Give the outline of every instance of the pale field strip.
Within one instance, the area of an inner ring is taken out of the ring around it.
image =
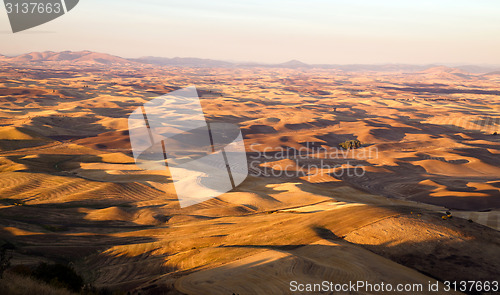
[[[495,210],[488,212],[478,212],[456,211],[452,211],[452,216],[460,217],[467,220],[471,220],[479,224],[489,227],[498,231],[500,231],[500,211]],[[445,211],[439,211],[445,215]]]

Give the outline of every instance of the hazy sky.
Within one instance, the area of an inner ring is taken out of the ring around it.
[[[370,0],[210,0],[80,0],[79,4],[67,14],[51,22],[23,32],[12,34],[4,6],[0,10],[0,53],[10,55],[35,51],[89,50],[114,54],[125,57],[153,56],[176,57],[196,57],[238,61],[279,62],[296,59],[309,63],[404,63],[491,64],[500,65],[500,0],[422,0],[417,1],[391,0],[380,1]]]

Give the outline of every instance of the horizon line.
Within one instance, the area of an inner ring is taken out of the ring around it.
[[[172,56],[174,57],[162,56],[148,55],[136,57],[126,57],[116,54],[83,49],[85,50],[68,50],[56,51],[52,50],[36,51],[32,51],[23,53],[11,54],[6,54],[0,53],[0,56],[5,56],[10,58],[37,53],[43,53],[47,52],[58,53],[68,52],[75,53],[85,52],[103,54],[128,60],[142,59],[147,58],[180,59],[197,59],[206,60],[229,63],[235,65],[255,64],[258,65],[281,65],[294,62],[303,64],[307,66],[352,66],[362,65],[367,66],[401,65],[414,66],[433,66],[437,67],[439,66],[456,67],[467,66],[490,67],[500,67],[500,64],[469,63],[469,62],[452,63],[440,62],[417,63],[399,62],[366,63],[330,63],[326,62],[318,63],[310,63],[304,62],[298,59],[292,59],[282,62],[268,62],[248,61],[226,60],[214,58],[190,56]]]

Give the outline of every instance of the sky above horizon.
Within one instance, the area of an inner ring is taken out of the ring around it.
[[[195,0],[143,0],[139,1],[123,0],[82,0],[73,10],[53,21],[23,32],[12,34],[4,6],[0,10],[0,54],[13,55],[36,51],[88,50],[113,54],[124,57],[158,56],[165,57],[197,57],[231,61],[277,63],[295,59],[308,63],[353,64],[407,63],[414,64],[459,64],[500,65],[500,0],[423,0],[419,1],[321,0],[298,1],[294,0],[215,0],[211,1]]]

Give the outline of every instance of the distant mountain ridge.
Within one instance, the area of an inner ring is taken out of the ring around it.
[[[443,74],[461,76],[471,73],[480,74],[495,74],[500,71],[500,67],[492,67],[469,65],[450,67],[435,64],[425,65],[397,64],[308,64],[298,60],[291,60],[287,62],[275,64],[249,63],[239,63],[209,59],[186,57],[188,58],[176,57],[172,58],[149,56],[137,58],[124,58],[110,54],[93,52],[94,51],[68,51],[56,52],[52,51],[38,52],[33,52],[10,57],[0,54],[0,62],[15,63],[43,63],[47,62],[67,64],[98,65],[108,65],[145,64],[163,66],[190,67],[269,67],[299,69],[310,69],[314,68],[327,69],[332,69],[350,72],[375,71],[378,72],[418,72],[428,74]]]
[[[204,67],[231,67],[235,64],[228,62],[222,61],[209,59],[193,58],[182,58],[178,57],[170,58],[160,57],[149,56],[133,59],[128,60],[140,63],[157,65],[176,66],[181,66]]]
[[[79,51],[75,52],[71,51],[56,52],[50,51],[46,51],[44,52],[34,52],[20,55],[12,57],[5,58],[6,61],[19,62],[30,62],[34,63],[45,62],[61,62],[84,63],[97,63],[102,64],[125,63],[132,63],[126,59],[108,54],[92,52],[93,51]]]
[[[484,75],[486,76],[500,76],[500,71],[492,71],[494,72],[490,72],[486,74]]]

